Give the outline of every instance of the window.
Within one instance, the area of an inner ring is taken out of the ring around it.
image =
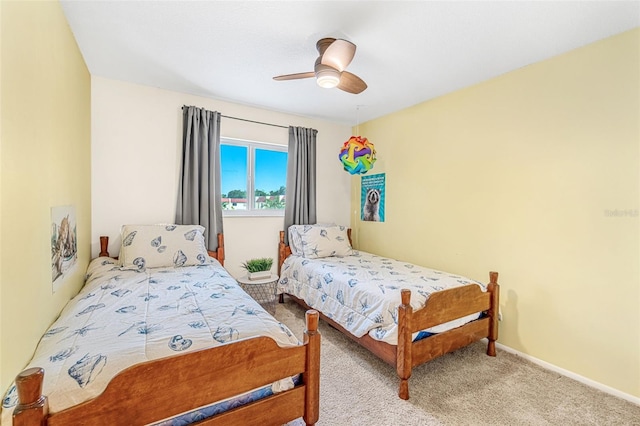
[[[287,159],[287,146],[222,138],[221,143],[221,175],[222,207],[224,215],[254,215],[280,216],[284,214]]]

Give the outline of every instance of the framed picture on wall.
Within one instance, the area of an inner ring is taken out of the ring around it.
[[[61,286],[65,278],[74,268],[77,262],[77,231],[75,210],[74,206],[59,206],[51,208],[51,256],[52,278],[52,292],[55,293]]]
[[[381,222],[385,222],[385,173],[363,176],[361,177],[361,220],[366,221]]]

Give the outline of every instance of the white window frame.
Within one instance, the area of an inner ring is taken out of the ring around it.
[[[222,210],[223,216],[234,217],[247,217],[251,216],[274,217],[284,217],[284,209],[255,209],[255,202],[254,189],[255,181],[254,177],[255,173],[255,150],[260,149],[284,152],[288,154],[288,149],[287,145],[283,145],[265,142],[253,141],[233,138],[221,137],[220,141],[221,145],[231,145],[247,147],[247,210]]]

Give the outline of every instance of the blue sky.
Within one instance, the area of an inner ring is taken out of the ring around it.
[[[286,185],[287,152],[260,149],[256,149],[256,188],[267,192],[277,190],[282,186]],[[226,194],[230,191],[235,189],[246,190],[247,162],[247,148],[243,146],[229,145],[222,144],[221,149],[222,179],[222,193]]]

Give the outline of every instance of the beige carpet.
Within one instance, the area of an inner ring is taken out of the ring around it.
[[[359,425],[553,425],[640,425],[640,406],[599,391],[556,373],[551,372],[517,356],[499,350],[496,358],[485,355],[486,345],[482,343],[474,344],[415,368],[410,381],[410,398],[407,402],[397,397],[397,378],[393,369],[322,321],[319,328],[322,335],[321,370],[320,426]],[[278,304],[275,316],[290,327],[301,340],[304,326],[304,310],[288,299],[282,304]],[[293,422],[295,426],[305,423]]]

